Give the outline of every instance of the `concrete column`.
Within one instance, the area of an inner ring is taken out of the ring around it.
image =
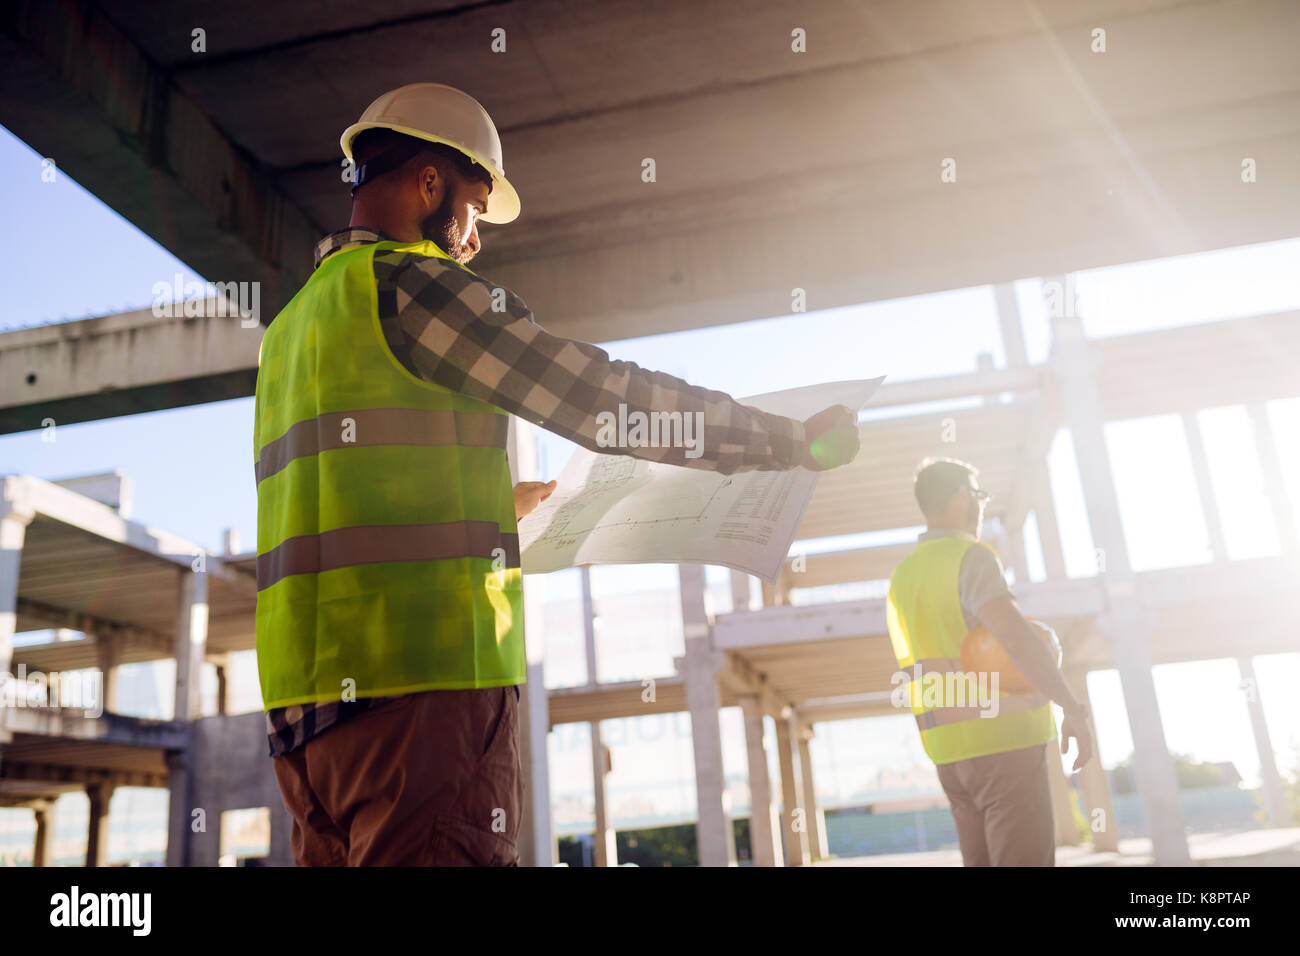
[[[1007,554],[1008,562],[1014,571],[1017,584],[1021,585],[1029,581],[1029,571],[1024,541],[1023,524],[1013,528],[1005,528]]]
[[[53,838],[55,818],[55,800],[43,802],[33,807],[36,827],[34,839],[33,854],[33,867],[48,867],[53,865]]]
[[[1080,843],[1079,835],[1075,824],[1071,805],[1070,788],[1062,763],[1059,751],[1059,740],[1048,743],[1046,756],[1047,772],[1052,801],[1056,846],[1074,846]]]
[[[558,843],[552,827],[549,784],[548,739],[550,728],[548,696],[544,681],[544,579],[536,575],[524,578],[523,595],[525,627],[526,682],[520,687],[519,714],[519,742],[521,770],[525,780],[525,808],[517,839],[520,866],[552,866],[558,861]],[[534,425],[510,415],[508,426],[507,447],[512,483],[537,477],[536,447]]]
[[[733,613],[741,613],[749,610],[750,594],[750,575],[733,569],[730,573],[730,578]]]
[[[1283,554],[1293,554],[1300,550],[1300,538],[1297,533],[1293,504],[1289,499],[1275,443],[1265,407],[1262,403],[1253,403],[1246,406],[1254,427],[1254,435],[1267,495],[1270,501],[1279,537],[1280,549]]]
[[[593,837],[594,866],[618,866],[616,831],[611,825],[606,787],[606,778],[611,769],[611,755],[608,747],[603,744],[600,721],[590,722],[595,806],[595,829]]]
[[[228,682],[227,673],[227,668],[225,664],[220,664],[215,666],[217,681],[217,692],[216,703],[217,715],[224,717],[227,713]]]
[[[103,634],[95,634],[94,638],[96,642],[97,665],[101,673],[102,687],[102,706],[105,713],[117,711],[118,703],[119,669],[118,671],[116,640]]]
[[[109,809],[115,785],[108,783],[98,783],[87,786],[86,791],[90,805],[87,838],[86,867],[97,867],[107,865],[110,814]]]
[[[994,287],[995,304],[999,322],[999,327],[1008,367],[1022,367],[1028,364],[1027,350],[1025,344],[1018,306],[1013,284],[1005,283]]]
[[[1218,564],[1228,560],[1226,542],[1216,498],[1214,494],[1207,456],[1195,412],[1183,412],[1182,421],[1205,524],[1213,561]]]
[[[1032,500],[1044,563],[1044,572],[1047,580],[1060,580],[1066,577],[1064,557],[1051,489],[1050,477],[1044,463],[1033,466],[1035,473],[1031,482],[1033,490]]]
[[[189,867],[192,853],[191,837],[194,820],[193,811],[193,775],[188,747],[185,751],[170,751],[166,754],[169,788],[168,823],[168,835],[165,862],[168,867]],[[214,814],[211,820],[205,817],[204,826],[219,827],[219,814]]]
[[[17,604],[21,559],[27,525],[32,520],[33,512],[26,507],[18,478],[0,478],[0,673],[12,673],[12,639],[16,629]],[[0,695],[0,745],[9,742],[13,737],[5,728],[5,712],[2,695]]]
[[[1041,460],[1034,463],[1027,484],[1030,506],[1035,513],[1044,560],[1044,572],[1047,579],[1065,578],[1064,562],[1054,510],[1050,495],[1050,485],[1046,466]],[[1013,368],[1026,367],[1029,363],[1018,304],[1013,283],[1005,283],[994,287],[995,304],[1007,366]],[[1017,584],[1028,580],[1028,569],[1024,549],[1023,524],[1008,528],[1009,544],[1008,561],[1015,571]]]
[[[722,655],[713,650],[704,602],[705,575],[703,565],[679,565],[679,572],[685,653],[682,663],[688,709],[691,716],[698,810],[697,837],[700,866],[734,866],[736,862],[734,831],[724,803],[725,785],[719,719],[720,699],[717,676],[722,666]]]
[[[746,738],[749,787],[751,796],[750,839],[753,866],[785,865],[780,840],[780,818],[772,799],[764,734],[763,713],[758,696],[746,696],[737,699],[742,711]]]
[[[1098,852],[1118,852],[1118,834],[1109,780],[1098,753],[1078,773],[1085,806],[1085,816],[1088,823],[1094,850]],[[1065,678],[1075,696],[1091,708],[1085,672],[1072,670],[1064,673]]]
[[[1094,544],[1099,550],[1105,568],[1100,575],[1110,606],[1102,622],[1112,644],[1113,657],[1121,679],[1134,746],[1134,770],[1145,821],[1157,865],[1190,865],[1179,791],[1173,761],[1167,749],[1153,680],[1149,636],[1151,627],[1149,614],[1139,602],[1136,584],[1130,564],[1109,459],[1099,396],[1092,372],[1093,361],[1078,318],[1053,318],[1054,344],[1051,365],[1060,381],[1067,422],[1072,434]]]
[[[582,599],[582,612],[587,675],[587,686],[595,686],[598,682],[598,665],[596,652],[594,624],[595,620],[594,601],[591,579],[591,567],[583,564],[580,568],[581,595]]]
[[[803,809],[801,796],[802,784],[801,771],[796,743],[798,732],[793,713],[786,716],[778,715],[775,720],[782,789],[782,832],[785,848],[786,866],[805,866],[810,862],[806,813],[796,813]],[[801,821],[796,830],[796,820]]]
[[[811,727],[800,727],[798,737],[799,759],[802,782],[802,794],[810,856],[812,860],[825,859],[828,855],[824,812],[820,808],[816,799],[812,769],[810,743],[813,733]]]
[[[174,718],[181,721],[196,719],[201,716],[201,677],[206,645],[208,619],[207,576],[205,570],[191,570],[181,572],[175,639],[176,677]]]
[[[1278,770],[1252,661],[1249,657],[1238,658],[1238,666],[1243,690],[1250,716],[1253,735],[1260,762],[1262,787],[1270,824],[1275,827],[1290,827],[1293,823],[1282,780]]]

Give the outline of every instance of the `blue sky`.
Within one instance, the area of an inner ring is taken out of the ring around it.
[[[823,381],[888,375],[891,382],[975,370],[978,352],[1004,363],[991,288],[984,287],[925,296],[603,345],[611,354],[740,396]],[[256,506],[251,444],[252,398],[59,428],[55,443],[41,442],[38,432],[0,437],[0,472],[58,478],[120,468],[134,481],[135,517],[219,552],[223,528],[238,529],[244,550],[253,550]],[[1,265],[7,302],[0,330],[149,306],[153,284],[179,272],[188,279],[202,279],[60,172],[54,183],[41,182],[41,157],[0,128],[0,198],[22,228],[6,230]],[[1077,288],[1087,335],[1098,337],[1300,307],[1300,238],[1288,241],[1080,273]],[[1110,424],[1106,430],[1132,556],[1138,570],[1207,561],[1204,528],[1193,519],[1197,500],[1178,421],[1167,418]],[[1230,660],[1157,668],[1156,679],[1171,749],[1215,760],[1233,759],[1249,779],[1258,765]],[[1241,409],[1202,412],[1201,419],[1232,558],[1277,553],[1277,534],[1263,501],[1253,447],[1245,442]],[[1068,436],[1061,435],[1049,458],[1070,575],[1091,574],[1092,552]],[[1300,655],[1278,655],[1257,665],[1276,749],[1283,751],[1300,726],[1300,707],[1292,689],[1300,678]],[[1116,675],[1104,672],[1091,678],[1103,761],[1109,766],[1132,749]],[[1293,502],[1300,509],[1300,400],[1270,406]],[[1015,285],[1031,362],[1043,361],[1050,343],[1037,279],[1029,277]],[[601,587],[609,592],[675,586],[674,568],[601,569]],[[849,734],[860,752],[886,755],[899,747],[897,731],[881,729],[873,741],[858,721],[831,730],[841,754]],[[541,442],[541,479],[557,476],[573,446],[546,434]],[[571,596],[576,576],[557,575],[548,595]]]

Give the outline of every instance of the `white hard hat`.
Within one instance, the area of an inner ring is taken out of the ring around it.
[[[477,100],[463,92],[447,85],[426,82],[407,85],[383,94],[368,106],[358,121],[346,129],[339,140],[346,159],[353,160],[352,142],[361,131],[373,128],[385,128],[420,139],[453,147],[487,170],[491,175],[492,182],[487,211],[479,219],[491,223],[509,223],[519,215],[520,203],[517,193],[504,176],[500,139],[490,116]]]

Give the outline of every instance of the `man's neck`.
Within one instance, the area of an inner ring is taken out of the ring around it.
[[[386,235],[399,242],[410,243],[422,241],[424,237],[420,234],[419,229],[413,226],[404,227],[399,224],[387,221],[386,217],[380,216],[367,212],[363,209],[353,209],[348,228],[355,228],[368,229]]]
[[[926,535],[953,534],[957,534],[968,535],[978,540],[980,535],[964,527],[951,526],[931,524],[927,524]]]

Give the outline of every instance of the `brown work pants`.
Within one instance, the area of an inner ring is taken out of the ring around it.
[[[516,843],[525,798],[518,742],[518,691],[513,685],[495,688],[429,691],[396,697],[322,732],[296,750],[272,759],[286,807],[293,818],[291,845],[299,866],[518,866]]]
[[[950,802],[965,866],[1054,866],[1055,834],[1052,803],[1047,773],[1045,745],[983,756],[937,766],[938,778]]]

